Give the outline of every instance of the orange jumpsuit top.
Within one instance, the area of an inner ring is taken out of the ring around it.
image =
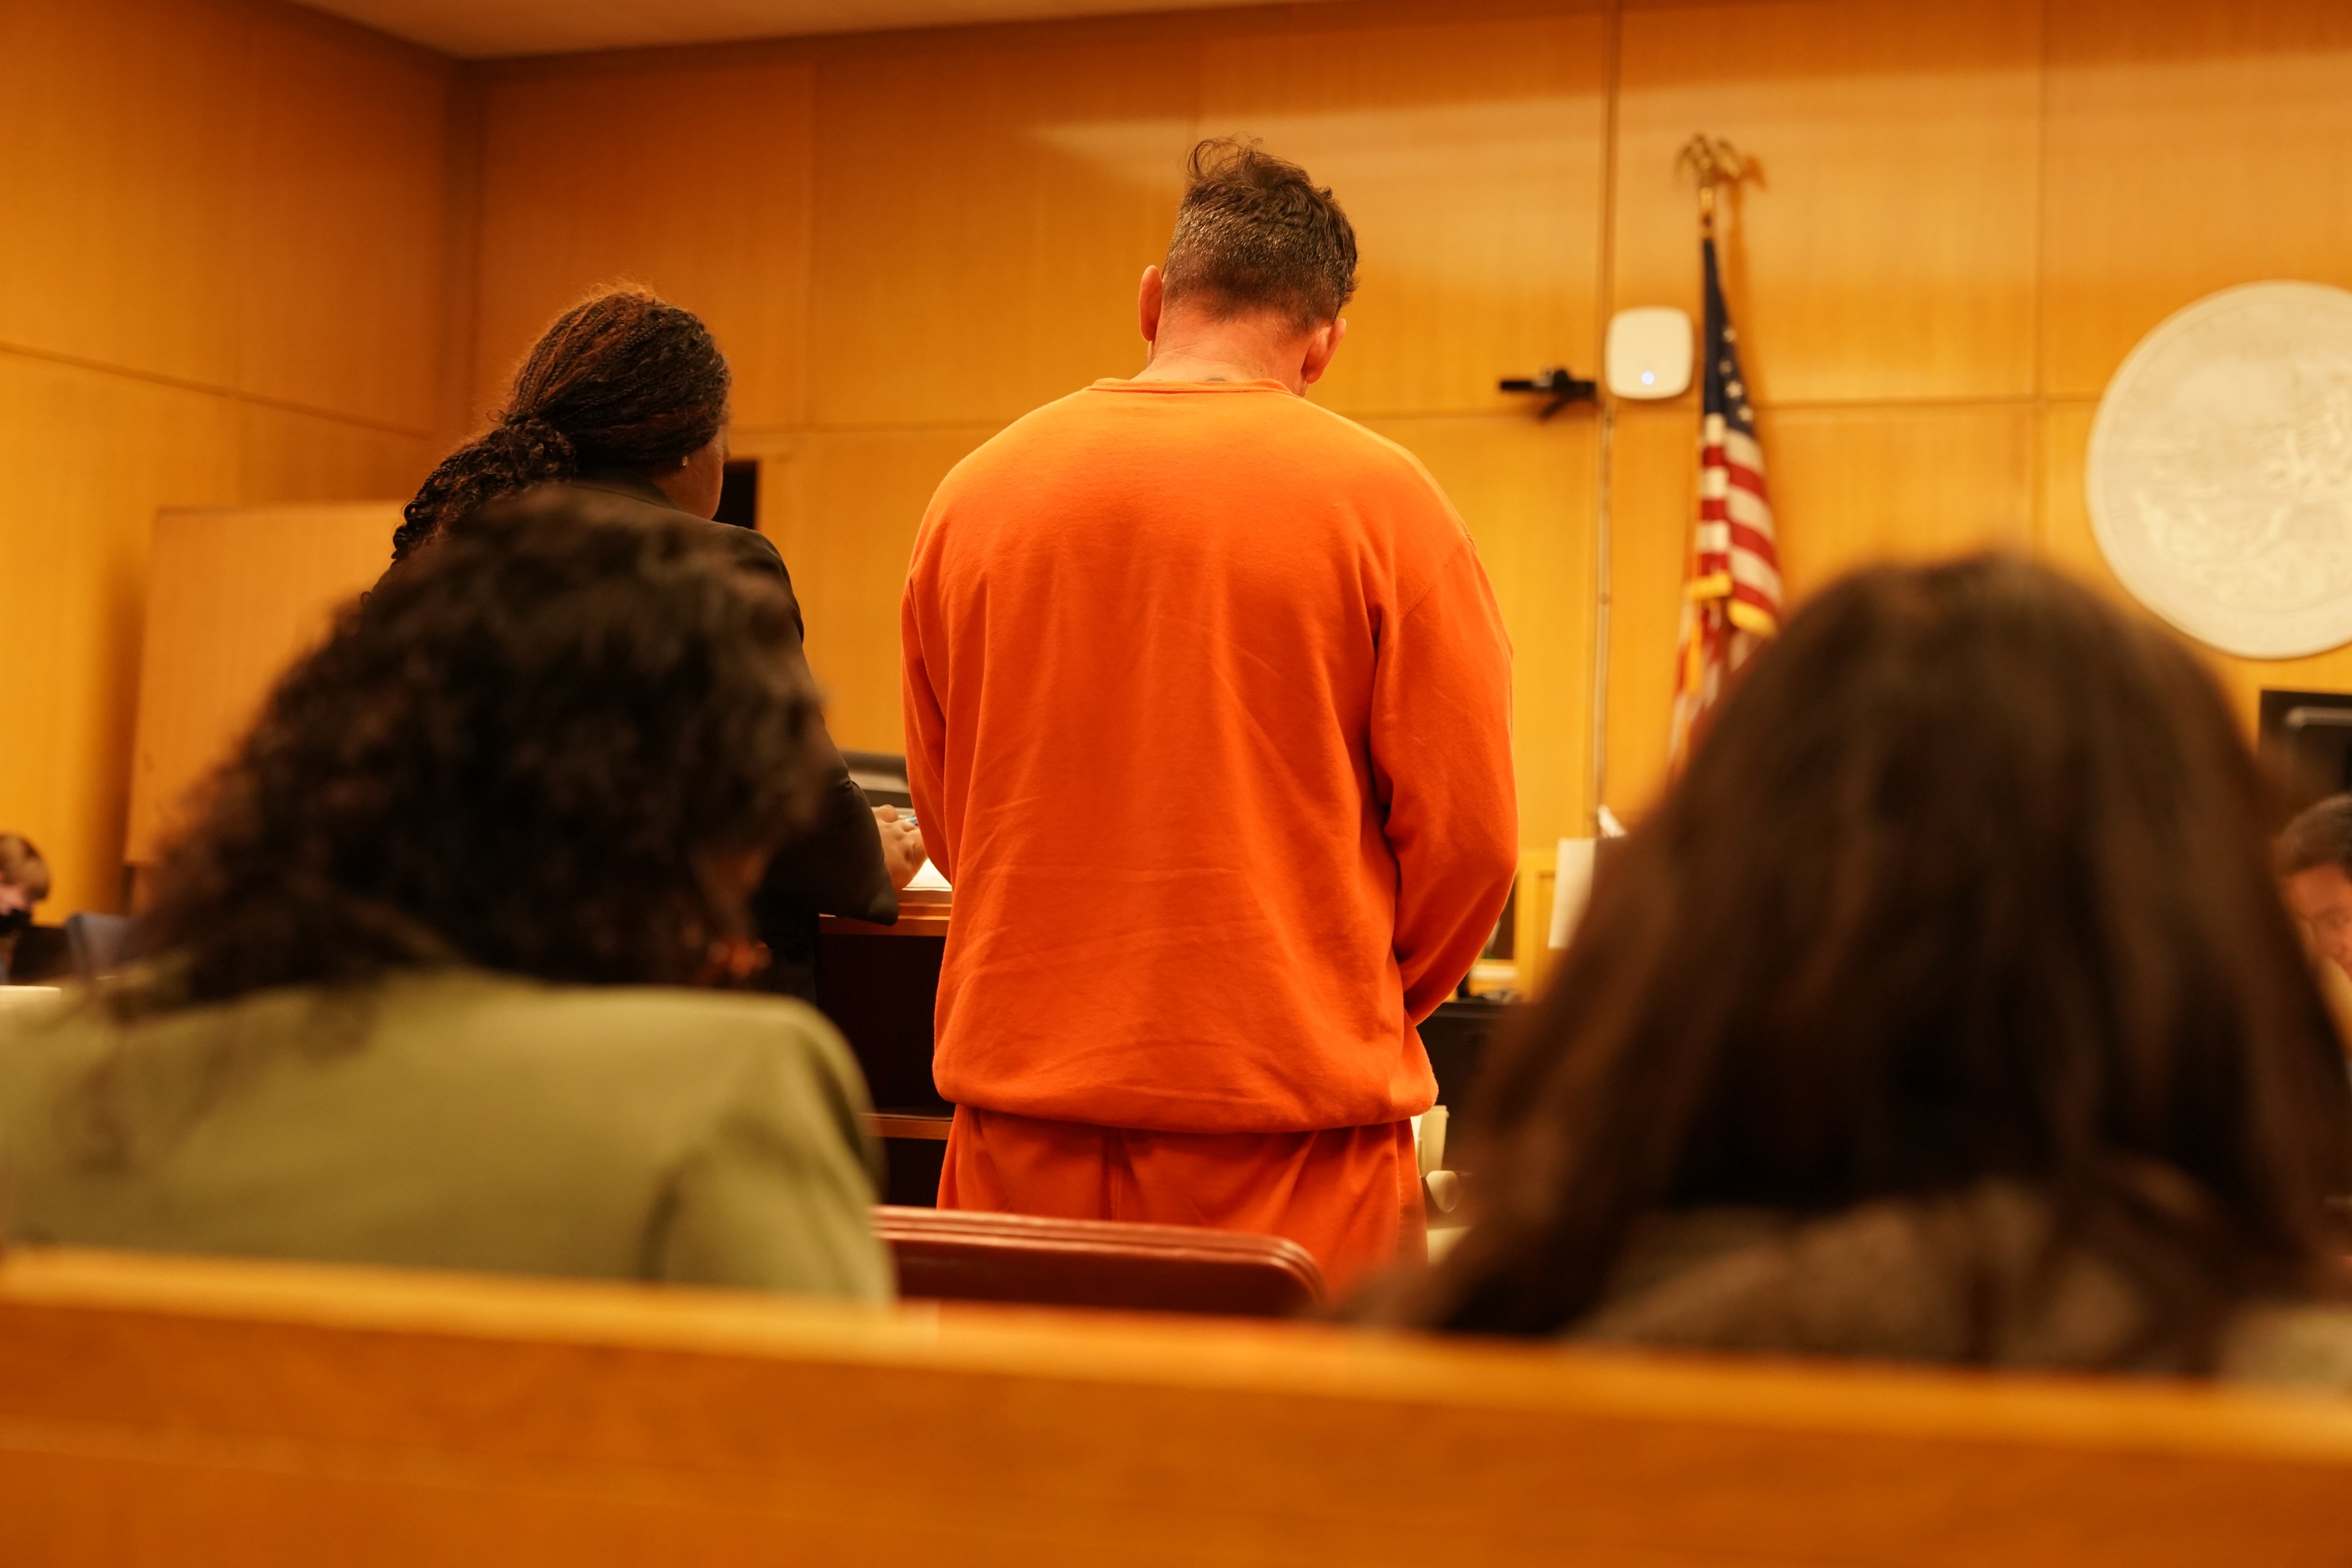
[[[1435,1085],[1414,1027],[1467,972],[1499,916],[1517,859],[1507,635],[1468,532],[1428,472],[1404,449],[1268,382],[1192,384],[1108,380],[1031,413],[966,458],[940,485],[919,532],[901,611],[908,776],[927,847],[957,892],[938,1001],[935,1078],[957,1104],[1108,1127],[1201,1132],[1271,1132],[1391,1123],[1430,1106]]]

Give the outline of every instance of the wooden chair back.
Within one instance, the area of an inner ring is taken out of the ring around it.
[[[910,1298],[1284,1319],[1311,1312],[1324,1302],[1324,1282],[1317,1262],[1301,1246],[1284,1238],[1189,1227],[891,1206],[875,1209],[876,1228],[892,1250],[901,1294]]]

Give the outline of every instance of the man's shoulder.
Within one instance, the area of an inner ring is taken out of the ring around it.
[[[1425,493],[1451,510],[1441,486],[1417,456],[1402,444],[1347,416],[1302,397],[1292,400],[1297,406],[1297,419],[1301,428],[1361,464],[1367,471],[1414,491]]]

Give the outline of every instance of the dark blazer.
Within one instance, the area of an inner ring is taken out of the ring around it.
[[[825,783],[817,815],[807,831],[780,849],[751,904],[760,936],[772,951],[772,963],[757,982],[765,989],[814,1000],[817,916],[827,914],[894,924],[898,908],[869,804],[820,721],[814,737]],[[772,574],[791,595],[790,576],[773,543],[755,530],[706,521],[725,537],[746,570]],[[574,481],[578,486],[618,494],[685,517],[651,481],[631,470],[585,470]],[[792,614],[796,632],[805,637],[796,597]],[[803,658],[796,640],[791,658]]]

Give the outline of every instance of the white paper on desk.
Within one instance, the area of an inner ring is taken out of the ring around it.
[[[908,885],[909,890],[951,890],[950,884],[928,857],[924,863]]]
[[[1555,951],[1568,948],[1591,899],[1596,839],[1589,838],[1563,838],[1558,842],[1554,894],[1548,945]]]

